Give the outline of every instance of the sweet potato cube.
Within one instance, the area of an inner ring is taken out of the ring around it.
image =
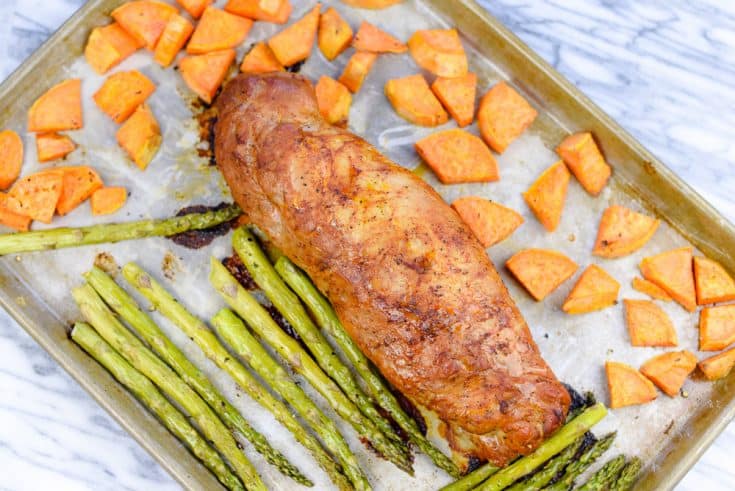
[[[729,374],[735,364],[735,347],[728,350],[703,360],[698,364],[699,368],[708,380],[713,381],[723,378]]]
[[[16,199],[4,193],[0,193],[0,224],[4,225],[17,231],[28,231],[32,220],[28,216],[20,214],[13,210],[20,210],[20,205]]]
[[[558,161],[542,173],[539,177],[523,195],[524,199],[538,220],[549,232],[553,232],[559,225],[561,218],[570,178],[570,174],[563,162]]]
[[[523,217],[514,210],[494,202],[478,197],[463,197],[454,201],[451,205],[485,249],[505,239],[513,233],[524,221]]]
[[[319,22],[318,37],[318,45],[325,57],[329,60],[333,60],[347,48],[352,40],[353,32],[350,26],[340,15],[334,8],[330,7],[325,13],[321,15]]]
[[[590,265],[582,274],[569,294],[562,307],[563,311],[570,314],[581,314],[603,309],[616,303],[617,298],[620,286],[618,282],[603,269],[596,265]]]
[[[318,105],[320,111],[323,117],[331,124],[345,125],[347,122],[352,99],[349,90],[339,82],[327,76],[321,76],[315,88]]]
[[[97,73],[102,74],[106,73],[110,68],[114,67],[143,46],[138,40],[129,34],[121,27],[119,23],[115,22],[107,26],[95,28],[91,32],[85,47],[85,58],[90,65]]]
[[[556,150],[585,190],[590,194],[594,196],[598,195],[606,184],[611,174],[611,169],[600,152],[590,132],[584,132],[571,135],[565,138]]]
[[[632,287],[636,290],[654,299],[668,302],[672,300],[668,293],[655,284],[649,281],[639,277],[635,277],[632,281]]]
[[[287,22],[292,12],[292,6],[289,0],[229,0],[225,7],[225,10],[234,14],[253,19],[280,24]]]
[[[214,0],[176,0],[178,4],[182,6],[194,19],[198,19],[204,11]]]
[[[321,4],[317,3],[313,9],[300,19],[272,37],[268,40],[268,44],[274,53],[276,57],[283,66],[289,66],[304,60],[310,55],[317,33],[319,22]]]
[[[5,130],[0,132],[0,189],[6,189],[17,179],[20,174],[24,156],[24,150],[23,143],[19,135],[15,132],[11,130]]]
[[[480,138],[464,130],[458,129],[449,129],[432,134],[416,142],[415,149],[421,157],[434,172],[442,183],[447,184],[497,181],[499,177],[496,160],[490,151]]]
[[[123,122],[154,92],[156,87],[154,83],[139,71],[134,70],[115,73],[108,77],[100,89],[92,97],[100,109],[114,120],[118,124]]]
[[[111,15],[127,32],[148,49],[152,51],[155,47],[157,42],[170,18],[178,13],[176,8],[168,4],[162,2],[151,0],[138,0],[125,3],[113,11]]]
[[[37,157],[39,162],[47,162],[63,158],[68,154],[76,149],[76,144],[68,136],[55,133],[36,134],[36,143]]]
[[[430,89],[429,85],[421,74],[417,74],[401,78],[388,80],[384,88],[385,93],[396,112],[403,118],[412,123],[423,126],[437,126],[447,122],[448,116],[441,104]]]
[[[574,274],[578,268],[577,264],[565,255],[556,251],[545,249],[526,249],[517,253],[506,262],[506,266],[527,291],[538,301],[542,300]]]
[[[408,50],[407,46],[395,37],[364,20],[360,26],[352,42],[352,46],[357,50],[378,53],[402,53]]]
[[[700,312],[699,329],[699,347],[700,351],[718,351],[726,348],[735,342],[735,303],[730,305],[718,306],[705,308]]]
[[[155,118],[150,109],[146,104],[142,104],[128,120],[121,126],[117,132],[116,137],[119,144],[128,154],[133,161],[141,170],[145,170],[157,152],[162,142],[162,138],[159,126]]]
[[[236,53],[234,49],[213,52],[202,55],[187,56],[180,61],[179,65],[181,74],[184,80],[191,90],[207,103],[211,103],[218,90],[225,78],[231,65],[235,59]]]
[[[28,130],[32,132],[50,132],[79,129],[83,127],[83,122],[81,98],[81,79],[71,79],[62,82],[51,88],[36,100],[31,107],[28,114]]]
[[[659,220],[618,205],[614,205],[607,208],[602,215],[593,254],[601,257],[614,258],[629,255],[644,246],[654,234],[660,224]]]
[[[638,300],[624,299],[626,317],[626,321],[631,340],[631,344],[636,347],[651,346],[653,347],[658,346],[669,347],[678,345],[677,335],[673,325],[667,314],[657,305],[653,301],[647,300]]]
[[[176,15],[171,17],[162,34],[156,46],[154,53],[154,60],[162,66],[167,67],[172,63],[176,56],[186,43],[194,29],[194,25],[181,15]]]
[[[735,282],[725,269],[716,261],[703,257],[694,257],[693,260],[695,283],[698,305],[717,303],[735,300]]]
[[[657,396],[657,392],[653,383],[645,377],[637,370],[630,366],[619,362],[608,361],[605,365],[609,395],[610,395],[610,408],[615,409],[627,406],[647,403],[654,400]]]
[[[260,42],[255,45],[245,56],[239,69],[245,73],[267,73],[277,71],[284,71],[284,67],[279,63],[272,51],[267,44]]]
[[[63,182],[62,173],[58,171],[44,171],[29,175],[18,180],[9,191],[9,195],[16,200],[8,201],[8,205],[12,205],[11,211],[17,214],[24,215],[47,224],[51,222],[58,201],[61,195]]]
[[[692,312],[697,308],[694,279],[692,264],[692,247],[684,247],[645,258],[641,261],[640,266],[643,277],[660,287],[687,310]]]
[[[102,187],[94,192],[91,196],[90,202],[93,215],[105,215],[113,213],[117,211],[125,204],[127,197],[127,190],[123,187]]]
[[[103,186],[103,182],[95,170],[87,166],[59,167],[58,169],[62,174],[62,192],[56,206],[56,212],[62,216],[67,214],[92,195],[92,193]]]
[[[353,93],[358,92],[373,64],[377,58],[377,54],[365,52],[355,52],[348,61],[343,72],[338,81],[347,87]]]
[[[246,37],[253,24],[252,20],[232,14],[220,9],[211,6],[206,8],[189,41],[186,50],[188,54],[200,54],[228,49],[237,47]]]
[[[477,115],[480,131],[483,138],[492,149],[499,153],[503,153],[509,145],[531,125],[537,116],[537,111],[517,92],[505,82],[501,81],[491,88],[481,99]]]
[[[674,397],[679,394],[680,390],[689,374],[697,367],[697,359],[695,355],[688,351],[684,350],[677,352],[669,352],[656,356],[649,360],[641,366],[640,372],[653,382],[656,386],[669,396]]]
[[[477,79],[475,73],[467,73],[465,76],[453,78],[438,77],[431,86],[432,90],[440,101],[460,127],[466,126],[472,123],[474,116],[475,99]]]
[[[408,48],[411,55],[419,66],[440,77],[462,77],[468,72],[468,64],[465,52],[456,29],[434,29],[432,30],[420,30],[415,32],[408,41]]]
[[[342,3],[355,7],[360,8],[377,10],[386,8],[401,2],[403,0],[342,0]]]

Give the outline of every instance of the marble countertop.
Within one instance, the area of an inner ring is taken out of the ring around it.
[[[718,0],[617,0],[479,0],[482,5],[499,18],[731,220],[735,219],[735,3]],[[0,469],[4,469],[0,490],[34,490],[49,487],[56,490],[148,489],[173,490],[180,487],[6,314],[0,310]],[[0,44],[0,79],[4,79],[62,22],[82,4],[83,0],[6,0],[0,3]],[[735,422],[730,425],[676,489],[680,491],[734,489],[735,475],[730,452],[735,451]]]

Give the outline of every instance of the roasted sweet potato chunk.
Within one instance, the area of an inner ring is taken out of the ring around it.
[[[62,173],[54,170],[40,172],[26,176],[18,180],[9,191],[9,195],[16,200],[8,201],[8,205],[18,206],[10,210],[17,214],[24,215],[47,224],[51,222],[58,201],[61,195],[63,182]]]
[[[36,100],[30,108],[28,116],[28,130],[32,132],[50,132],[79,129],[83,127],[83,120],[81,98],[81,79],[71,79],[62,82],[51,88]]]
[[[542,300],[574,274],[578,267],[576,263],[563,254],[556,251],[545,249],[527,249],[517,253],[506,262],[506,266],[527,291],[538,301]]]
[[[128,154],[133,161],[141,170],[145,170],[157,152],[161,144],[162,140],[160,129],[158,124],[153,114],[150,109],[146,104],[142,104],[135,112],[119,129],[116,136],[118,143]]]
[[[95,170],[87,166],[71,166],[56,168],[61,172],[62,178],[62,192],[56,206],[56,212],[62,216],[67,214],[91,196],[93,192],[102,187],[103,183],[100,177]]]
[[[36,143],[37,157],[39,162],[47,162],[63,158],[68,154],[76,149],[76,144],[68,136],[55,133],[36,134]]]
[[[154,83],[139,71],[133,70],[114,73],[108,77],[102,86],[93,96],[94,100],[100,109],[113,119],[118,124],[123,122],[154,92],[156,87]]]
[[[635,277],[632,281],[632,287],[636,290],[647,295],[651,298],[668,302],[672,300],[672,299],[668,293],[655,284],[639,277]]]
[[[693,260],[695,283],[698,305],[703,305],[728,301],[735,300],[735,282],[725,269],[716,261],[703,257],[694,257]]]
[[[402,53],[408,50],[406,45],[390,34],[380,29],[367,21],[363,21],[360,26],[352,42],[352,46],[357,50],[378,53]]]
[[[235,59],[236,53],[234,49],[213,52],[202,55],[187,56],[180,61],[179,65],[181,74],[184,80],[191,90],[207,103],[211,103],[225,78],[231,65]]]
[[[569,294],[562,307],[563,311],[570,314],[581,314],[603,309],[615,304],[617,299],[620,286],[618,282],[603,269],[596,265],[590,265],[582,274]]]
[[[342,2],[348,5],[359,8],[370,9],[381,9],[386,8],[401,2],[403,0],[342,0]]]
[[[124,30],[119,23],[115,22],[109,25],[92,29],[85,48],[85,57],[92,68],[99,74],[103,74],[121,62],[144,45]]]
[[[0,224],[4,225],[17,231],[25,231],[29,230],[32,219],[30,217],[17,213],[17,210],[20,209],[20,205],[16,199],[4,193],[0,193]]]
[[[277,71],[284,71],[284,67],[279,63],[272,51],[267,44],[262,42],[256,44],[245,56],[239,70],[245,73],[265,73]]]
[[[176,0],[178,4],[182,6],[194,19],[198,19],[204,11],[214,0]]]
[[[490,151],[480,138],[464,130],[458,129],[449,129],[432,134],[416,142],[415,149],[421,157],[434,172],[442,183],[448,184],[497,181],[499,177],[496,160]]]
[[[505,82],[501,81],[491,88],[481,99],[477,115],[480,131],[483,138],[492,149],[499,153],[503,153],[509,145],[531,125],[537,116],[537,111],[517,92]]]
[[[657,397],[657,393],[654,384],[633,367],[619,362],[608,361],[605,365],[610,402],[609,408],[615,409],[627,406],[647,403],[653,400]]]
[[[186,48],[187,54],[200,54],[224,50],[237,47],[246,37],[253,24],[252,20],[232,14],[220,9],[211,6],[206,8]]]
[[[316,38],[320,14],[321,4],[317,3],[313,9],[300,19],[284,29],[269,39],[268,44],[274,53],[276,57],[283,66],[289,66],[307,59],[310,54]]]
[[[482,198],[469,196],[457,199],[451,205],[480,242],[485,249],[505,239],[513,233],[524,221],[523,217],[514,210],[494,202]]]
[[[659,220],[618,205],[607,207],[602,216],[593,253],[598,256],[609,258],[621,257],[632,253],[644,246],[654,234],[660,224]]]
[[[23,143],[19,135],[15,132],[11,130],[4,130],[0,132],[0,189],[6,189],[17,179],[20,174],[24,156],[24,150]]]
[[[475,73],[467,73],[465,76],[452,78],[437,77],[431,87],[433,92],[460,127],[466,126],[472,123],[474,116],[475,99],[477,79]]]
[[[408,41],[408,48],[411,55],[419,66],[440,77],[462,77],[468,72],[468,64],[466,55],[458,34],[455,29],[434,29],[432,30],[420,30],[415,32]]]
[[[127,190],[123,187],[102,187],[93,193],[90,200],[92,213],[94,215],[104,215],[113,213],[117,211],[125,204],[127,197]]]
[[[170,18],[177,14],[177,9],[170,5],[162,2],[151,0],[138,0],[125,3],[116,9],[111,13],[112,17],[132,36],[140,43],[150,50],[154,49]]]
[[[695,310],[697,305],[692,264],[692,247],[684,247],[645,258],[641,261],[640,266],[643,277],[652,282],[661,288],[686,309],[691,312]]]
[[[377,57],[377,54],[365,52],[355,52],[349,60],[343,72],[338,81],[347,87],[353,93],[358,92]]]
[[[728,347],[735,342],[735,303],[730,305],[716,306],[703,309],[700,314],[699,329],[699,351],[718,351]]]
[[[194,30],[194,25],[181,15],[176,15],[171,17],[164,30],[156,46],[154,53],[154,60],[162,66],[167,67],[171,64],[179,52],[184,46]]]
[[[624,299],[625,309],[626,321],[631,340],[631,344],[636,347],[651,346],[661,346],[666,347],[677,346],[678,342],[677,335],[673,325],[667,314],[657,305],[653,302],[648,300],[638,300]]]
[[[699,368],[708,380],[713,381],[726,377],[735,365],[735,347],[728,350],[703,360],[698,364]]]
[[[225,7],[225,10],[234,14],[250,18],[251,19],[281,24],[287,22],[292,12],[292,6],[289,0],[229,0]]]
[[[349,46],[353,36],[353,32],[350,26],[340,15],[334,8],[330,7],[326,12],[322,14],[319,21],[318,38],[318,44],[321,51],[328,60],[333,60]]]
[[[352,97],[348,89],[339,82],[327,76],[322,75],[315,88],[318,105],[321,114],[330,124],[345,125],[348,120]]]
[[[558,161],[542,173],[539,177],[523,195],[524,199],[534,214],[547,231],[552,232],[557,228],[560,222],[566,197],[570,174],[563,162]]]
[[[429,85],[421,74],[417,74],[401,78],[388,80],[385,85],[384,90],[395,111],[402,117],[411,123],[423,126],[437,126],[447,122],[448,116],[441,104],[430,89]]]
[[[600,152],[590,132],[584,132],[571,135],[564,139],[557,148],[557,152],[586,191],[593,196],[598,195],[606,184],[611,174],[611,169]]]
[[[686,379],[689,375],[697,367],[697,359],[695,355],[688,351],[684,350],[677,352],[669,352],[656,356],[649,360],[641,366],[640,372],[653,382],[656,386],[669,396],[674,397],[678,395]]]

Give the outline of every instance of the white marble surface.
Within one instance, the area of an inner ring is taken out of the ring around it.
[[[717,207],[731,220],[735,220],[735,15],[735,1],[714,0],[480,0],[484,5]],[[178,485],[79,388],[4,312],[0,314],[0,490],[178,489]],[[80,0],[5,0],[0,3],[0,78],[5,78],[50,32],[84,2]],[[735,473],[730,452],[735,451],[735,426],[734,422],[679,485],[678,490],[706,490],[735,489]]]

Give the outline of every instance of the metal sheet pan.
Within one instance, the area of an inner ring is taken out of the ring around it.
[[[627,286],[639,257],[687,242],[735,272],[735,228],[574,87],[473,1],[415,0],[381,13],[338,7],[354,25],[361,18],[376,21],[401,38],[416,29],[440,24],[457,26],[467,44],[473,70],[479,74],[479,93],[501,77],[508,80],[532,100],[542,117],[499,161],[503,185],[440,186],[429,172],[423,175],[449,200],[470,193],[490,197],[523,211],[528,221],[512,239],[489,253],[498,265],[519,248],[533,244],[559,248],[586,266],[600,211],[612,201],[651,211],[667,221],[649,248],[625,261],[601,263],[623,284],[622,296],[632,293]],[[215,489],[219,484],[193,457],[100,368],[66,338],[66,327],[77,315],[67,291],[100,250],[112,252],[119,261],[134,259],[155,270],[170,248],[183,259],[174,288],[183,297],[200,291],[203,269],[208,253],[224,254],[228,246],[225,238],[204,253],[182,252],[163,239],[152,239],[145,246],[88,247],[75,251],[56,251],[0,260],[0,304],[128,431],[187,489]],[[641,453],[648,462],[647,471],[639,485],[640,489],[671,489],[735,414],[735,373],[714,385],[694,381],[689,399],[660,400],[644,408],[626,410],[604,422],[607,427],[622,427],[617,449]],[[117,179],[147,191],[131,214],[164,215],[189,202],[216,201],[226,194],[216,173],[201,172],[206,164],[195,159],[192,116],[177,94],[182,86],[172,73],[153,68],[145,55],[136,55],[121,68],[140,67],[161,84],[171,84],[177,101],[154,98],[151,103],[164,128],[166,145],[162,159],[177,163],[169,168],[149,171],[143,178],[100,139],[98,131],[112,131],[110,124],[92,114],[86,126],[95,128],[77,139],[86,150],[75,158],[100,166],[104,178]],[[528,320],[544,354],[561,378],[603,396],[601,363],[607,356],[638,364],[656,351],[627,351],[619,307],[581,318],[564,316],[558,306],[571,285],[567,285],[543,303],[535,303],[506,275],[511,292]],[[108,22],[108,13],[123,0],[91,0],[0,87],[0,126],[24,131],[26,109],[36,97],[56,82],[70,76],[85,76],[85,118],[93,112],[88,97],[102,78],[92,75],[79,58],[90,28]],[[616,174],[613,183],[597,201],[589,198],[573,184],[561,229],[545,236],[523,205],[518,193],[555,159],[551,150],[565,133],[583,129],[593,131]],[[379,62],[352,106],[351,127],[401,164],[412,167],[419,162],[410,145],[419,136],[432,131],[408,126],[392,113],[381,93],[385,79],[418,71],[407,59],[386,57]],[[361,455],[378,489],[432,489],[448,479],[420,458],[414,482],[376,459]],[[674,306],[666,306],[678,328],[683,347],[696,350],[695,318]],[[306,75],[338,74],[347,58],[343,55],[336,64],[329,64],[316,52],[302,70]],[[225,384],[218,373],[180,336],[169,330],[177,343],[220,384]],[[259,422],[271,439],[288,440],[266,417]],[[197,310],[200,316],[211,314],[217,305],[213,291]],[[276,27],[263,24],[252,31],[248,41],[267,37]],[[657,411],[676,421],[670,429],[664,416],[648,423],[649,411]],[[92,217],[71,214],[64,223],[86,223]],[[294,17],[307,9],[306,1],[296,2]],[[277,488],[288,489],[289,481],[269,481]],[[573,367],[581,363],[590,369],[581,375]],[[309,457],[298,463],[309,472]],[[237,399],[237,391],[229,389],[228,395]],[[26,134],[27,148],[33,140]]]

